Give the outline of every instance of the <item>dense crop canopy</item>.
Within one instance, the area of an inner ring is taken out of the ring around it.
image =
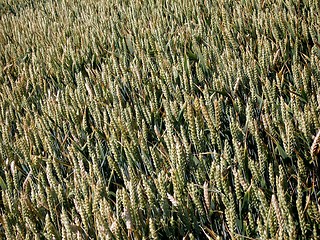
[[[35,1],[9,0],[0,5],[0,237],[9,239],[246,239],[318,239],[320,226],[319,184],[320,122],[320,3],[316,0],[208,0],[204,1],[188,0],[167,1],[161,0],[132,1],[110,0],[39,0]]]

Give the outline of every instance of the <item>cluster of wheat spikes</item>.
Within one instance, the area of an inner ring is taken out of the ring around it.
[[[255,239],[318,239],[320,235],[320,182],[318,156],[320,151],[320,3],[316,0],[243,0],[171,1],[71,0],[25,1],[9,0],[0,5],[0,237],[8,239]]]

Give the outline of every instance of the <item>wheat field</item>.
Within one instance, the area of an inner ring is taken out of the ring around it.
[[[0,2],[0,239],[233,239],[320,239],[320,190],[319,186],[320,120],[320,2],[316,0],[179,0],[175,1],[155,0],[74,0],[8,0]]]

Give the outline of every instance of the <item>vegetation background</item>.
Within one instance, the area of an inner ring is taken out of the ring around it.
[[[320,217],[319,195],[320,109],[320,3],[316,0],[235,0],[175,1],[153,0],[140,1],[98,0],[9,0],[0,2],[0,238],[7,239],[319,239]]]

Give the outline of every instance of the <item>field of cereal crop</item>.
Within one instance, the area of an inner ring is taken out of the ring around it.
[[[248,239],[320,239],[320,175],[319,167],[320,145],[320,6],[319,0],[147,0],[143,1],[97,0],[8,0],[0,2],[0,239]]]

